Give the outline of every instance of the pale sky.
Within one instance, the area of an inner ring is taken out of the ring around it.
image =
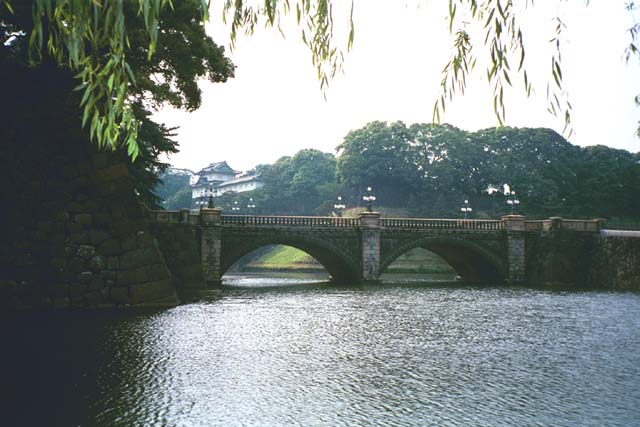
[[[431,123],[433,105],[438,95],[442,69],[451,55],[452,38],[445,20],[448,2],[444,0],[356,0],[354,9],[355,39],[353,49],[345,55],[344,72],[331,82],[324,99],[311,59],[296,30],[286,32],[286,40],[275,30],[259,30],[251,37],[239,36],[234,51],[228,48],[228,28],[222,24],[219,11],[213,10],[208,31],[217,43],[227,47],[227,53],[237,67],[235,78],[221,85],[202,82],[203,100],[201,108],[192,113],[166,109],[156,114],[154,119],[179,128],[177,137],[181,151],[168,160],[173,166],[198,170],[212,162],[225,160],[236,170],[247,170],[260,163],[272,163],[282,156],[295,154],[299,149],[312,148],[335,153],[335,148],[349,131],[374,120]],[[568,28],[564,31],[563,73],[573,112],[573,133],[569,142],[582,146],[602,144],[635,152],[640,151],[640,142],[635,135],[640,112],[632,100],[640,91],[638,59],[625,64],[624,49],[629,40],[626,32],[633,19],[624,9],[625,0],[592,0],[587,8],[582,0],[563,2],[544,0],[528,10],[522,23],[527,37],[527,65],[537,93],[527,99],[520,85],[516,83],[508,96],[506,125],[520,127],[548,127],[562,132],[564,121],[547,113],[546,85],[550,75],[550,40],[556,25],[550,20],[559,13]],[[466,93],[450,102],[441,121],[469,131],[498,126],[492,106],[492,93],[483,77],[485,69],[478,65],[476,79],[470,82]],[[337,36],[346,42],[348,10],[335,13]]]

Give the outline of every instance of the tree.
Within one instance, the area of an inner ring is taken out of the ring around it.
[[[575,196],[572,200],[574,209],[579,212],[585,212],[595,217],[633,219],[637,221],[640,217],[640,203],[637,196],[640,190],[640,153],[632,154],[626,151],[599,145],[582,149],[582,160],[576,169],[576,177],[577,185]]]
[[[45,49],[59,63],[65,63],[76,73],[83,91],[83,121],[89,125],[91,137],[101,145],[115,146],[125,139],[130,154],[135,157],[138,151],[136,141],[137,125],[128,96],[134,89],[134,77],[130,68],[128,43],[131,30],[143,27],[146,43],[143,53],[149,58],[153,57],[162,31],[158,29],[164,18],[171,15],[169,9],[184,3],[196,8],[197,14],[190,15],[192,24],[201,25],[208,17],[207,0],[162,1],[142,0],[97,2],[33,0],[33,21],[27,22],[18,10],[31,9],[29,3],[12,0],[1,0],[0,5],[0,21],[5,29],[16,27],[17,15],[23,18],[21,27],[30,37],[32,50],[41,55]],[[478,57],[487,58],[486,74],[493,91],[493,105],[496,116],[501,125],[506,114],[504,93],[519,74],[523,79],[525,91],[530,94],[531,84],[528,78],[524,38],[519,19],[534,2],[525,1],[523,10],[518,11],[512,0],[449,0],[447,16],[454,39],[453,53],[443,72],[441,97],[434,104],[434,118],[438,120],[448,101],[458,93],[464,93],[468,76],[473,72]],[[263,24],[280,29],[281,19],[295,10],[295,18],[301,32],[301,38],[308,45],[322,88],[341,67],[344,49],[335,43],[333,36],[333,0],[268,0],[256,3],[240,0],[224,0],[225,17],[230,20],[232,41],[240,29],[251,33],[256,26]],[[570,104],[563,101],[563,79],[561,65],[561,35],[565,25],[557,18],[556,35],[553,40],[556,49],[551,58],[551,78],[548,87],[550,112],[564,116],[566,124],[570,125]],[[125,9],[136,4],[139,18],[143,24],[136,27],[127,18]],[[351,26],[346,42],[346,50],[354,43],[353,2],[347,16]],[[637,55],[637,25],[631,29],[632,40],[627,55]],[[479,28],[484,42],[477,46],[472,37],[471,25]],[[4,42],[16,32],[5,31],[0,40]],[[480,55],[474,54],[474,48],[483,49]],[[632,1],[628,6],[631,11],[635,8]]]
[[[546,218],[557,214],[572,217],[620,217],[632,219],[640,217],[638,202],[632,195],[637,194],[640,177],[639,154],[602,147],[580,148],[571,144],[556,132],[548,129],[508,128],[493,128],[470,133],[449,125],[415,124],[408,127],[399,122],[391,124],[373,121],[360,129],[349,132],[340,146],[337,161],[338,181],[348,195],[357,195],[369,183],[376,183],[377,204],[387,207],[407,207],[412,215],[427,216],[457,216],[464,199],[469,200],[477,215],[495,217],[508,212],[502,190],[505,183],[518,194],[520,212],[532,218]]]
[[[342,185],[350,190],[347,195],[358,200],[365,189],[370,186],[374,188],[379,201],[384,204],[400,204],[407,200],[406,195],[415,187],[418,171],[411,154],[409,142],[413,137],[403,122],[389,124],[382,122],[373,122],[360,129],[351,131],[346,135],[343,141],[336,149],[338,153],[337,172],[338,184]]]
[[[127,70],[137,84],[128,88],[128,113],[136,122],[135,152],[140,154],[129,166],[140,200],[150,207],[158,207],[159,198],[153,193],[159,182],[158,176],[169,166],[160,160],[160,156],[177,152],[177,143],[172,139],[174,131],[149,119],[150,111],[166,103],[178,108],[192,110],[199,107],[202,96],[196,82],[201,76],[213,82],[223,82],[233,76],[234,67],[230,60],[224,56],[224,49],[207,36],[202,24],[198,4],[192,1],[181,1],[174,4],[172,13],[164,15],[156,25],[158,32],[154,45],[155,54],[148,58],[146,31],[143,16],[139,15],[134,1],[123,3],[121,12],[130,26],[128,30]],[[28,67],[28,46],[27,35],[33,25],[31,21],[31,8],[27,2],[22,2],[10,13],[0,14],[0,40],[5,41],[0,47],[0,64],[15,63],[24,68]],[[49,50],[41,53],[44,68],[51,67],[60,59]],[[102,50],[95,54],[105,59],[110,55],[99,53],[108,50],[107,46],[102,46]],[[90,97],[85,89],[82,102],[91,103]],[[51,79],[59,79],[59,74],[50,73]],[[95,39],[95,43],[106,43],[106,39]],[[104,12],[109,13],[110,7],[106,1]],[[56,7],[64,8],[64,2],[57,2]],[[129,154],[134,154],[131,145],[129,145]],[[72,9],[81,5],[67,5]],[[87,114],[86,103],[83,114]],[[87,5],[94,2],[80,2]]]
[[[298,152],[292,157],[285,156],[279,159],[268,168],[264,168],[261,176],[265,184],[263,188],[255,191],[255,199],[260,211],[265,213],[312,214],[322,203],[335,198],[335,184],[336,162],[335,157],[329,153],[323,153],[314,149],[306,149]]]

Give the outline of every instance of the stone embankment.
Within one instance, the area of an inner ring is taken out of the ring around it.
[[[11,99],[12,108],[3,118],[4,125],[0,128],[0,180],[3,184],[0,200],[4,215],[0,225],[2,244],[0,248],[0,312],[8,309],[98,307],[147,304],[160,305],[174,305],[178,302],[172,276],[145,217],[145,211],[137,200],[125,156],[112,152],[99,152],[79,128],[80,120],[75,112],[77,101],[68,97],[69,87],[53,87],[36,75],[24,75],[25,81],[38,87],[29,93],[38,95],[36,100],[17,92],[20,85],[6,87],[5,99]],[[60,104],[59,110],[47,107]]]
[[[640,290],[640,231],[602,230],[600,237],[597,242],[590,273],[589,282],[594,287],[604,287],[617,290]]]

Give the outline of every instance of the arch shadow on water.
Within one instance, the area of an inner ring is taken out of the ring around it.
[[[326,267],[307,251],[293,245],[271,244],[256,248],[245,253],[226,269],[225,273],[222,277],[222,286],[226,288],[250,289],[277,289],[286,288],[292,290],[326,285],[331,283],[332,275]]]
[[[413,241],[395,248],[382,258],[380,268],[382,281],[412,281],[416,280],[454,282],[458,281],[467,284],[487,284],[494,285],[504,283],[507,276],[507,270],[503,261],[493,253],[476,243],[467,240],[450,238],[426,238]],[[421,277],[406,277],[390,275],[398,264],[413,256],[420,249],[426,261],[437,267],[435,271],[427,269],[426,274]],[[446,273],[440,276],[439,272]]]

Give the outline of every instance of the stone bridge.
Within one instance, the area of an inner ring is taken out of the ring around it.
[[[602,220],[564,220],[560,218],[538,221],[529,221],[523,216],[511,215],[493,220],[382,218],[379,213],[365,212],[354,218],[226,215],[217,209],[191,210],[179,211],[151,211],[150,216],[156,238],[174,276],[181,286],[192,287],[218,284],[226,271],[243,256],[264,245],[279,244],[295,247],[311,255],[322,264],[336,282],[377,281],[394,260],[411,249],[419,247],[435,252],[451,265],[463,280],[472,282],[519,283],[541,279],[552,282],[567,275],[579,275],[581,255],[589,251],[591,237],[598,236],[602,225]],[[570,272],[566,273],[566,265],[570,265]],[[574,257],[565,262],[567,256]],[[567,244],[572,248],[567,252]]]

